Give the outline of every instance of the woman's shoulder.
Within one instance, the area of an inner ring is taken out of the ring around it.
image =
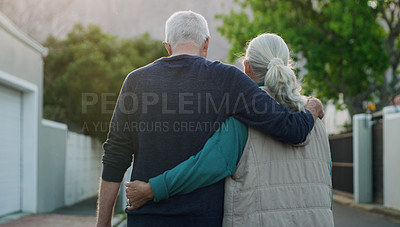
[[[319,135],[324,136],[328,136],[328,135],[325,125],[321,119],[317,118],[315,121],[313,130],[311,131],[316,131],[316,134]]]
[[[271,143],[281,144],[283,147],[287,147],[291,149],[290,147],[303,147],[309,145],[311,141],[319,140],[319,141],[323,140],[324,141],[328,139],[328,134],[326,130],[325,126],[322,120],[318,118],[314,123],[314,127],[308,135],[305,141],[301,143],[297,144],[285,144],[269,135],[267,135],[251,127],[249,129],[249,137],[253,140],[257,140],[266,142]],[[235,124],[236,124],[236,119],[235,119],[230,123]],[[239,122],[242,124],[244,123]]]

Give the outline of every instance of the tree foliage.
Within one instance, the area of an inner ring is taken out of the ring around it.
[[[377,1],[369,1],[369,4],[375,9],[374,12],[377,20],[381,22],[386,29],[387,33],[385,40],[385,50],[388,55],[390,68],[388,70],[388,76],[383,78],[385,86],[381,86],[380,91],[381,97],[390,97],[390,99],[400,93],[400,71],[398,68],[400,64],[400,0],[379,0]]]
[[[388,1],[346,0],[290,0],[286,1],[274,0],[245,0],[236,2],[242,7],[239,12],[232,11],[226,15],[216,15],[222,20],[223,24],[218,31],[229,40],[232,45],[229,56],[231,61],[245,51],[246,42],[260,34],[268,32],[276,33],[284,38],[294,52],[294,57],[305,59],[303,87],[306,94],[314,92],[316,96],[326,100],[338,101],[341,93],[343,95],[344,102],[351,115],[363,111],[362,105],[363,101],[374,99],[381,100],[381,104],[386,104],[387,91],[391,89],[390,94],[396,91],[384,75],[389,66],[390,48],[398,49],[398,43],[385,49],[385,43],[390,33],[380,24],[382,12],[386,12]],[[398,7],[398,0],[394,0],[394,6]],[[393,76],[399,78],[398,72]]]
[[[109,123],[120,88],[126,75],[131,71],[147,64],[167,54],[160,41],[152,40],[147,33],[134,39],[123,39],[104,32],[97,26],[91,25],[84,27],[80,24],[76,24],[66,38],[62,40],[58,40],[50,36],[44,45],[49,48],[49,53],[45,61],[44,90],[44,118],[66,123],[71,130],[91,135],[103,140],[108,130]]]

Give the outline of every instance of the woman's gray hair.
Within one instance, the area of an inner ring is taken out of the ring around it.
[[[210,35],[208,24],[204,17],[197,13],[190,11],[179,11],[172,14],[166,22],[165,31],[165,41],[170,44],[173,50],[179,43],[191,41],[201,46],[204,42]]]
[[[245,59],[249,63],[253,76],[264,82],[265,87],[264,88],[278,103],[291,109],[297,111],[305,111],[304,107],[306,103],[306,98],[300,95],[301,86],[297,82],[296,76],[289,61],[291,62],[289,50],[283,39],[279,35],[267,33],[268,34],[262,34],[255,38],[250,42],[246,52]]]

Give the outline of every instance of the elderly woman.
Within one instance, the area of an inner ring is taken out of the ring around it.
[[[139,181],[125,183],[127,190],[128,204],[127,209],[136,209],[149,200],[156,202],[180,194],[188,193],[198,188],[207,186],[225,178],[224,226],[333,226],[331,178],[331,161],[328,138],[325,128],[321,120],[317,119],[313,129],[304,143],[293,145],[284,144],[246,125],[231,117],[224,124],[207,142],[201,151],[173,169],[149,180],[149,184]],[[265,91],[280,104],[296,111],[305,111],[306,98],[300,95],[300,87],[290,64],[289,50],[282,38],[274,34],[262,34],[251,41],[246,52],[244,63],[245,73]]]

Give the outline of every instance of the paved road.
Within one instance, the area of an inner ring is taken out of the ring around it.
[[[334,214],[335,227],[359,227],[357,226],[364,227],[400,227],[400,224],[391,221],[382,217],[371,214],[352,208],[338,204],[334,204],[333,210]],[[126,224],[122,224],[117,227],[126,227]]]
[[[89,216],[96,216],[96,211],[97,197],[93,197],[93,198],[88,199],[81,202],[72,206],[66,207],[61,208],[56,210],[53,212],[51,213],[57,214],[70,215]]]
[[[96,199],[89,199],[71,207],[66,207],[53,212],[56,214],[43,214],[24,217],[12,222],[8,222],[7,224],[0,224],[1,227],[13,227],[17,226],[30,227],[30,226],[34,227],[38,226],[45,227],[61,226],[72,227],[77,227],[94,226],[95,221]],[[400,227],[400,224],[391,221],[382,217],[374,215],[352,208],[338,204],[334,204],[333,210],[335,223],[335,227],[356,227],[360,226],[365,227]],[[127,226],[123,224],[118,227]]]
[[[2,227],[65,227],[82,227],[95,226],[96,222],[96,217],[92,216],[84,216],[70,215],[48,214],[36,214],[34,215],[26,216],[14,221],[8,222],[0,225]]]
[[[382,217],[378,216],[368,213],[352,208],[335,203],[333,207],[333,211],[335,224],[336,227],[359,227],[357,226],[364,227],[400,227],[400,224],[391,221]]]

